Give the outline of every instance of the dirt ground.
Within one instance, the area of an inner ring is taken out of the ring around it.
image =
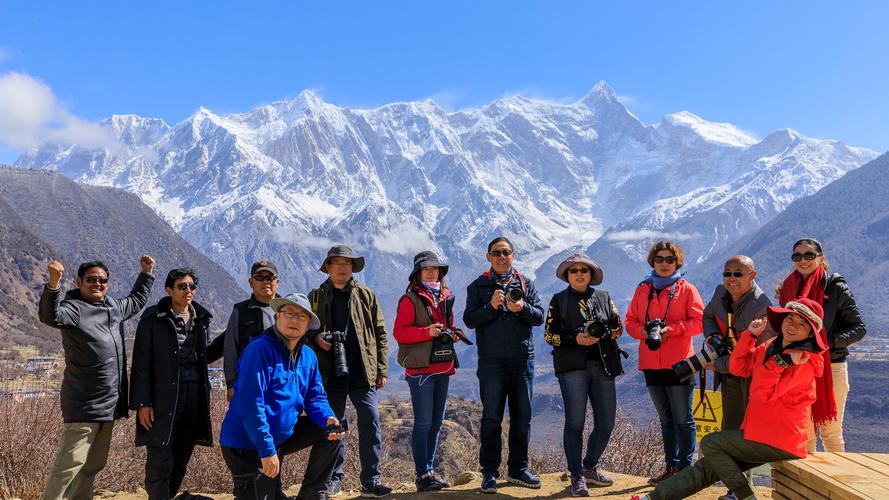
[[[515,486],[503,481],[498,482],[498,494],[484,495],[479,492],[481,477],[479,473],[463,473],[455,482],[469,479],[468,483],[446,489],[439,492],[420,494],[415,492],[414,485],[405,483],[394,485],[395,491],[391,498],[431,498],[435,497],[450,500],[474,500],[504,498],[542,498],[547,499],[572,498],[568,486],[567,477],[559,473],[541,475],[543,482],[541,489],[531,489]],[[647,484],[647,479],[638,477],[619,474],[613,474],[616,483],[611,487],[590,489],[592,497],[628,500],[633,495],[644,495],[653,489]],[[141,490],[136,493],[120,493],[100,492],[97,496],[105,500],[143,500],[148,496]],[[711,487],[689,498],[696,500],[713,500],[726,492],[724,488]],[[771,489],[766,487],[756,487],[757,498],[772,498]],[[337,497],[337,500],[359,498],[358,491],[349,491]],[[218,500],[232,500],[232,495],[215,495],[207,495]],[[290,495],[296,495],[299,486],[293,486],[285,492]]]

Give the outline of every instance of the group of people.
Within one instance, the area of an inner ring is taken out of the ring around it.
[[[652,270],[639,284],[623,321],[613,299],[601,287],[604,270],[586,254],[570,255],[555,272],[568,286],[553,296],[545,313],[533,282],[513,267],[515,248],[506,237],[491,240],[485,254],[490,267],[467,287],[463,324],[474,331],[482,408],[479,458],[482,493],[496,493],[502,452],[502,421],[509,405],[507,482],[538,489],[541,479],[529,469],[528,453],[535,358],[532,327],[543,325],[565,405],[563,442],[573,496],[589,496],[588,485],[609,486],[614,481],[599,464],[614,427],[617,402],[615,383],[627,354],[617,342],[624,330],[638,342],[639,364],[660,421],[664,446],[664,472],[653,479],[652,499],[682,498],[721,479],[729,489],[724,498],[752,498],[753,491],[747,470],[761,463],[803,456],[814,450],[818,431],[827,451],[842,451],[842,417],[849,386],[845,362],[849,345],[861,339],[866,331],[848,287],[840,275],[830,274],[820,242],[803,238],[793,246],[794,269],[780,287],[777,307],[756,284],[754,263],[740,255],[725,262],[722,282],[705,308],[697,289],[683,278],[684,252],[676,242],[657,241],[647,255]],[[87,262],[77,268],[76,287],[61,297],[62,264],[53,260],[38,308],[41,321],[61,330],[66,364],[60,399],[65,426],[43,499],[92,497],[93,479],[106,463],[114,421],[137,411],[136,446],[146,446],[145,487],[150,499],[176,497],[195,445],[212,446],[208,364],[223,358],[228,406],[218,438],[237,499],[284,498],[280,470],[287,455],[311,447],[299,498],[329,498],[342,492],[347,398],[356,410],[359,445],[361,496],[379,498],[392,493],[380,476],[381,433],[377,391],[387,385],[389,346],[381,307],[373,291],[353,278],[366,263],[347,246],[332,246],[318,269],[328,278],[310,293],[279,296],[277,266],[265,260],[253,264],[248,282],[253,294],[234,306],[224,333],[210,340],[211,313],[194,300],[200,279],[191,268],[171,269],[164,282],[166,296],[143,312],[137,328],[128,382],[122,323],[144,309],[154,280],[152,257],[140,257],[141,272],[127,298],[108,297],[109,269],[101,261]],[[473,343],[454,321],[455,294],[446,284],[448,261],[431,250],[416,254],[404,294],[398,301],[393,334],[410,393],[414,416],[411,443],[418,492],[436,491],[451,485],[434,467],[450,382],[459,365],[456,342]],[[691,405],[695,371],[712,370],[723,394],[723,428],[701,441],[702,458],[694,464],[695,428]],[[583,452],[587,403],[592,406],[593,428]],[[692,345],[694,335],[706,336],[700,352]]]

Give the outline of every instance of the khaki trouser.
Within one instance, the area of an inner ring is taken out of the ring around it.
[[[845,452],[845,445],[843,435],[843,419],[846,402],[850,387],[848,379],[848,366],[846,362],[831,363],[831,368],[835,398],[837,407],[837,418],[818,427],[823,447],[825,452]],[[813,423],[809,420],[807,451],[811,453],[816,451],[817,434]]]
[[[105,468],[110,446],[114,422],[99,422],[97,423],[65,423],[58,450],[43,493],[42,500],[73,499],[91,499],[93,495],[93,485],[96,474]]]

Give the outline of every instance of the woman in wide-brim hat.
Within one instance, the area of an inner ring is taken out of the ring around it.
[[[460,340],[447,332],[455,330],[453,308],[455,296],[446,286],[445,277],[449,268],[448,263],[432,251],[423,251],[414,257],[412,270],[405,295],[399,300],[393,333],[399,345],[398,361],[405,369],[410,392],[414,416],[411,445],[416,475],[415,483],[418,491],[432,491],[450,486],[433,468],[439,435],[444,416],[450,377],[454,374],[458,364],[453,344]]]
[[[562,394],[565,410],[565,420],[563,432],[563,444],[571,480],[571,488],[573,496],[589,496],[587,485],[608,486],[614,482],[599,466],[599,461],[610,439],[615,422],[616,404],[615,377],[623,373],[617,339],[622,333],[620,314],[607,292],[593,287],[603,282],[603,272],[600,266],[586,254],[574,254],[563,261],[556,270],[556,276],[569,284],[566,289],[554,295],[550,303],[545,324],[545,339],[553,348],[553,363]],[[583,433],[588,400],[592,405],[594,426],[587,441],[587,452],[583,455]]]

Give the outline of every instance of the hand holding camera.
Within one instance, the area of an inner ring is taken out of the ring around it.
[[[335,331],[321,334],[323,342],[332,346],[333,356],[334,373],[336,377],[347,377],[349,373],[346,356],[346,349],[345,345],[346,339],[346,332]]]
[[[331,416],[327,421],[326,431],[328,440],[340,440],[345,437],[345,433],[348,428],[348,422],[345,418],[341,421]]]

